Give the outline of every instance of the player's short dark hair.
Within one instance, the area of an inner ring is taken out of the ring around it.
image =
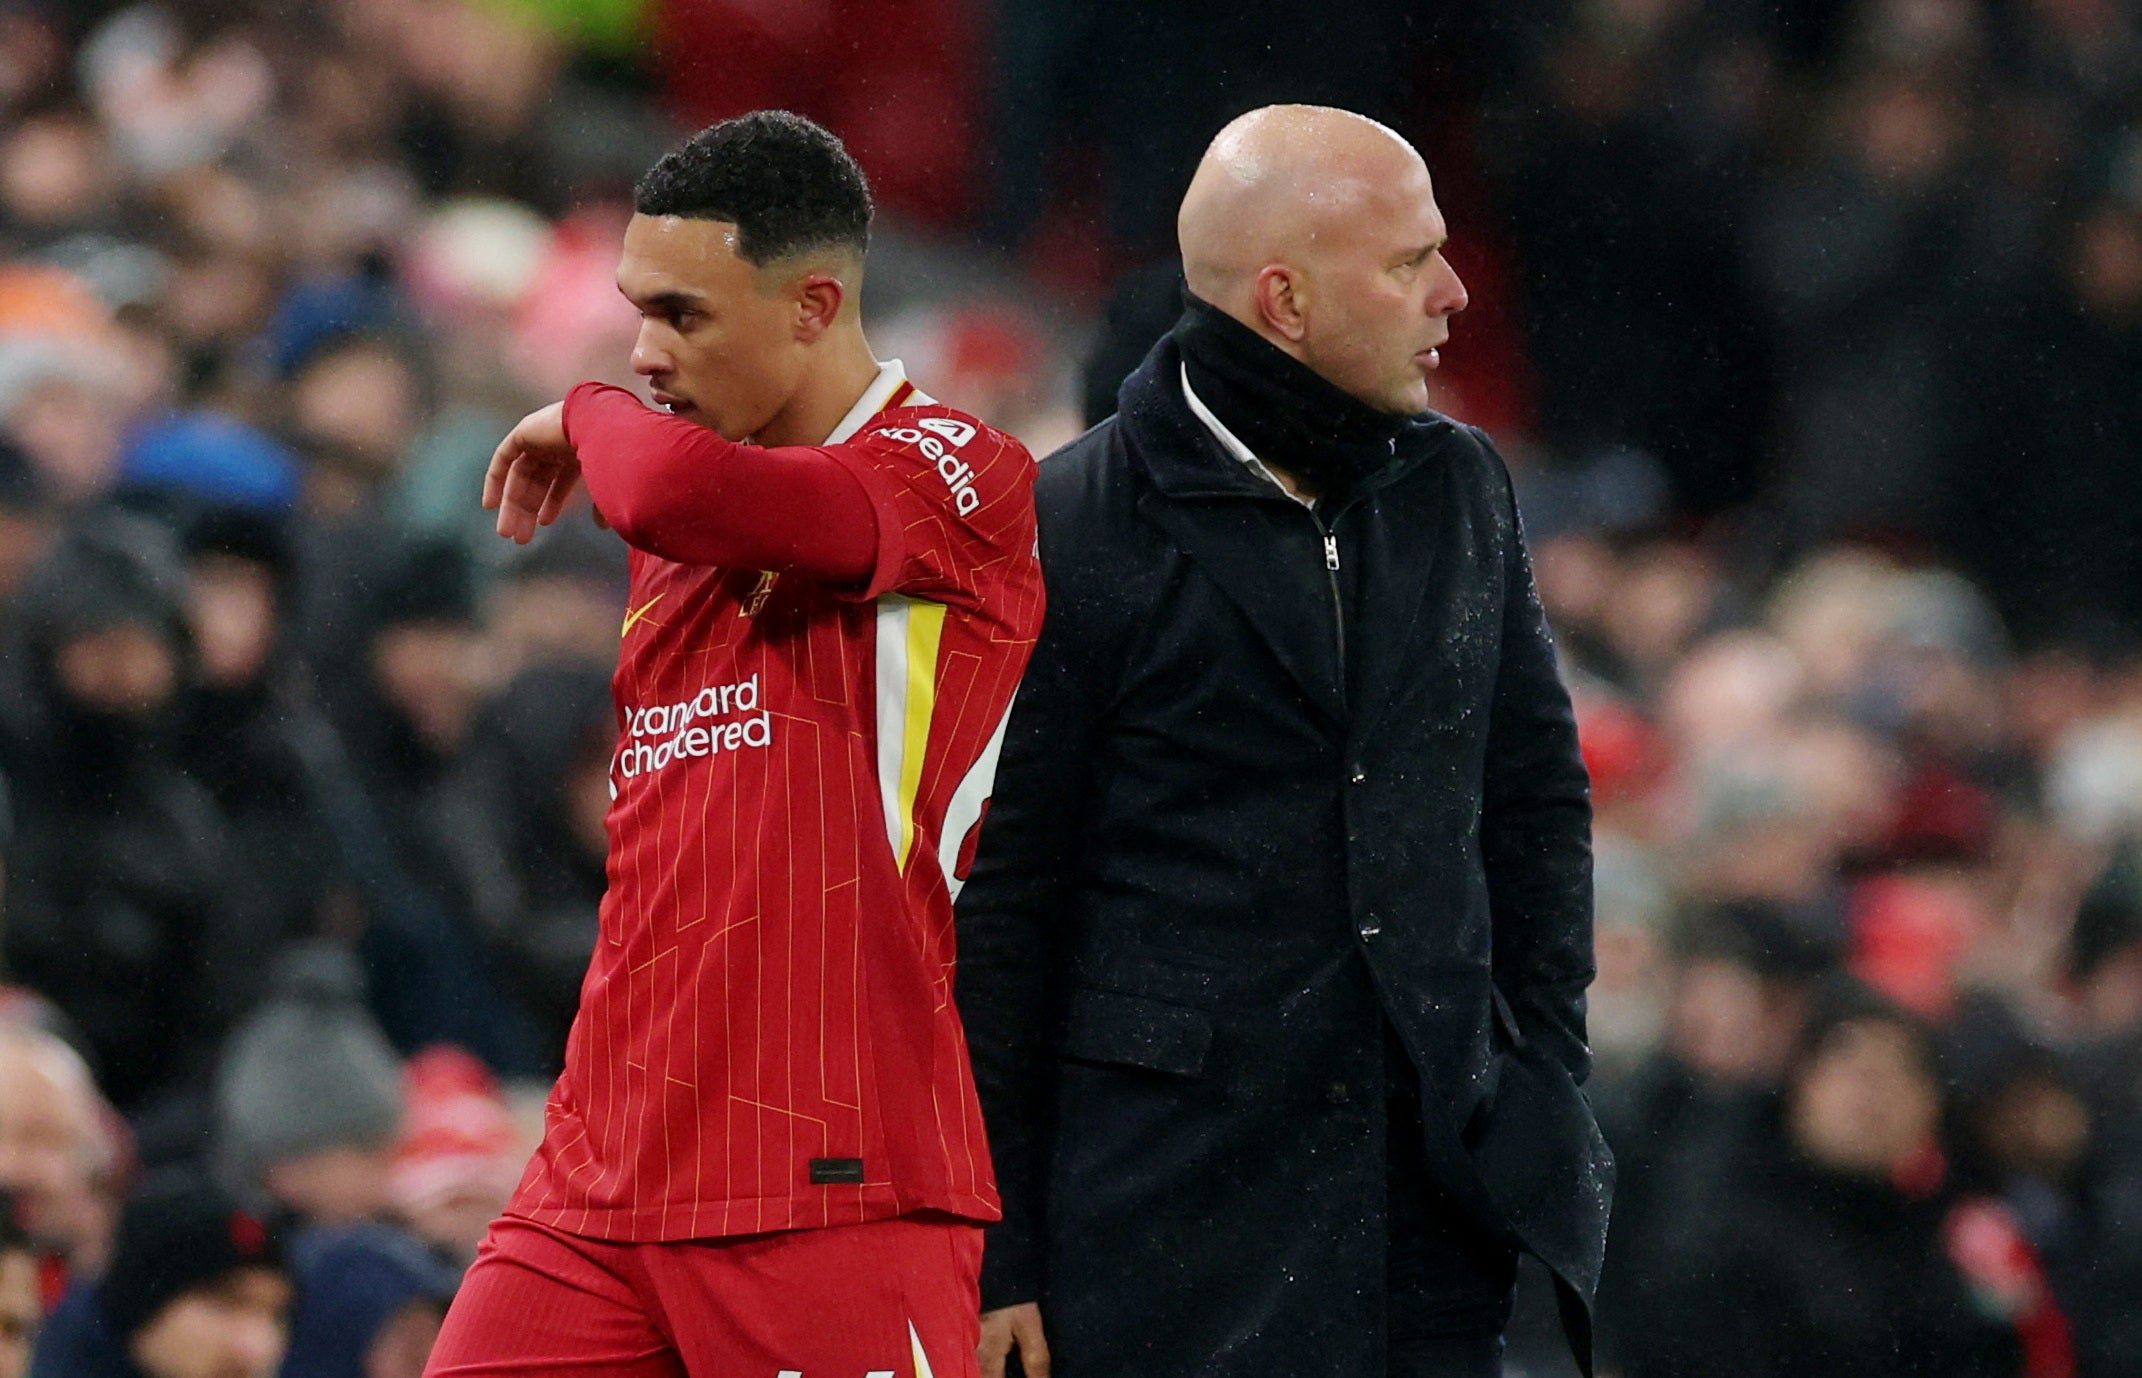
[[[637,183],[634,204],[640,214],[724,221],[738,226],[738,252],[750,262],[762,265],[802,251],[831,248],[865,252],[873,206],[864,174],[838,138],[814,121],[789,111],[757,111],[710,126],[661,158]]]

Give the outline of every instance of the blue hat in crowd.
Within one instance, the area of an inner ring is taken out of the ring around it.
[[[298,1299],[281,1378],[365,1378],[367,1354],[383,1329],[412,1302],[434,1302],[443,1309],[458,1288],[459,1276],[407,1234],[382,1224],[314,1228],[300,1237],[294,1249]]]
[[[379,273],[358,272],[341,275],[303,278],[292,285],[281,298],[262,336],[271,367],[278,377],[292,378],[323,349],[352,334],[393,332],[407,323],[391,278]]]
[[[207,412],[172,414],[145,424],[131,436],[122,459],[121,481],[131,487],[179,490],[210,504],[273,511],[291,509],[299,497],[300,465],[296,455],[267,435],[234,419]]]

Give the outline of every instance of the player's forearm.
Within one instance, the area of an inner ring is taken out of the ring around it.
[[[605,519],[629,544],[673,562],[787,571],[827,584],[861,584],[877,565],[876,510],[866,489],[849,469],[820,450],[805,447],[767,449],[730,442],[711,430],[647,407],[628,391],[586,382],[569,393],[565,407],[565,430],[580,459],[583,479]]]

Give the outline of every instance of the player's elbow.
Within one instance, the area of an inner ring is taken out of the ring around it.
[[[683,549],[692,545],[692,518],[700,503],[683,501],[688,491],[683,485],[685,476],[666,463],[641,461],[630,473],[597,474],[591,470],[586,471],[592,498],[611,527],[629,546],[664,558],[684,562]]]

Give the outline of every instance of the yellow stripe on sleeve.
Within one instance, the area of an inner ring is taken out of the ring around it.
[[[900,831],[895,863],[903,873],[913,849],[915,830],[914,810],[934,713],[939,645],[947,610],[945,605],[918,601],[911,605],[907,629],[907,676],[899,795]]]

